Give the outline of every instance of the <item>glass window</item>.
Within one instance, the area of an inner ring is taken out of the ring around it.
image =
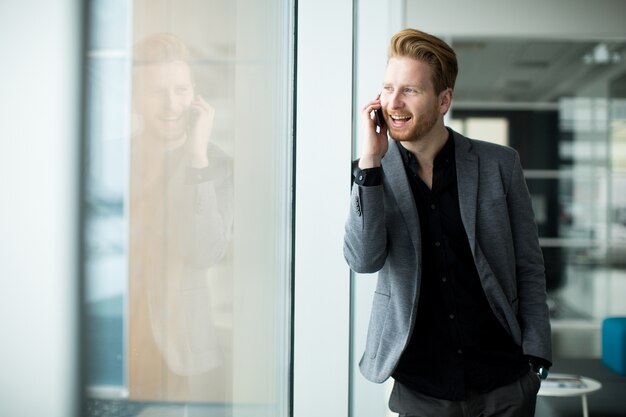
[[[90,1],[90,39],[88,55],[88,138],[86,183],[85,320],[87,416],[141,415],[286,416],[289,408],[291,244],[292,111],[293,47],[291,43],[293,2],[288,0],[215,0],[207,2],[162,0]]]
[[[600,321],[606,316],[625,314],[624,305],[614,297],[623,292],[626,285],[623,262],[626,245],[622,212],[625,204],[619,187],[624,188],[624,91],[626,68],[625,43],[619,42],[524,39],[463,38],[453,39],[452,44],[457,53],[460,69],[452,115],[453,120],[491,119],[501,117],[508,121],[509,145],[519,151],[532,199],[546,266],[546,275],[552,319],[555,357],[600,357]]]

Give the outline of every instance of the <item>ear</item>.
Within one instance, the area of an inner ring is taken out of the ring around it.
[[[446,89],[442,91],[439,95],[439,105],[440,113],[445,115],[448,111],[451,105],[452,96],[453,90],[450,88],[446,88]]]

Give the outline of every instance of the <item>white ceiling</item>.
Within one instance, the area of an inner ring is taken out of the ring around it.
[[[459,63],[459,74],[455,90],[455,101],[461,102],[556,102],[561,97],[569,97],[577,95],[589,85],[603,79],[609,80],[617,74],[626,72],[626,43],[617,41],[603,42],[604,46],[600,46],[598,41],[532,40],[511,39],[507,40],[470,38],[464,38],[456,41],[452,38],[451,43],[456,52]]]
[[[455,94],[456,101],[488,102],[557,102],[559,97],[596,94],[607,96],[606,87],[611,80],[626,72],[626,0],[474,0],[447,0],[443,2],[427,2],[423,0],[402,0],[403,27],[412,27],[434,34],[451,43],[458,55],[460,68]],[[588,64],[583,60],[602,42],[606,44],[606,50],[597,51],[621,56],[620,63]],[[400,2],[389,0],[392,5]]]

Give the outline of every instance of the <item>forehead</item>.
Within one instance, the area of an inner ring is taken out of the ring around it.
[[[190,66],[185,61],[172,61],[170,62],[158,63],[154,64],[142,65],[135,67],[135,82],[136,82],[144,86],[154,86],[178,84],[190,84],[192,83]]]
[[[422,61],[406,57],[393,57],[389,59],[386,67],[384,81],[387,84],[402,85],[415,85],[424,87],[429,86],[433,86],[432,77],[432,70],[429,65]]]

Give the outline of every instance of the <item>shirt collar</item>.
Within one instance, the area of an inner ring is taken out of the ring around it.
[[[444,146],[435,157],[434,164],[436,166],[440,165],[443,161],[454,161],[454,141],[452,132],[447,128],[448,133],[448,137]],[[405,166],[409,166],[414,163],[418,164],[417,160],[410,151],[407,150],[402,144],[402,142],[398,142],[400,153]]]

